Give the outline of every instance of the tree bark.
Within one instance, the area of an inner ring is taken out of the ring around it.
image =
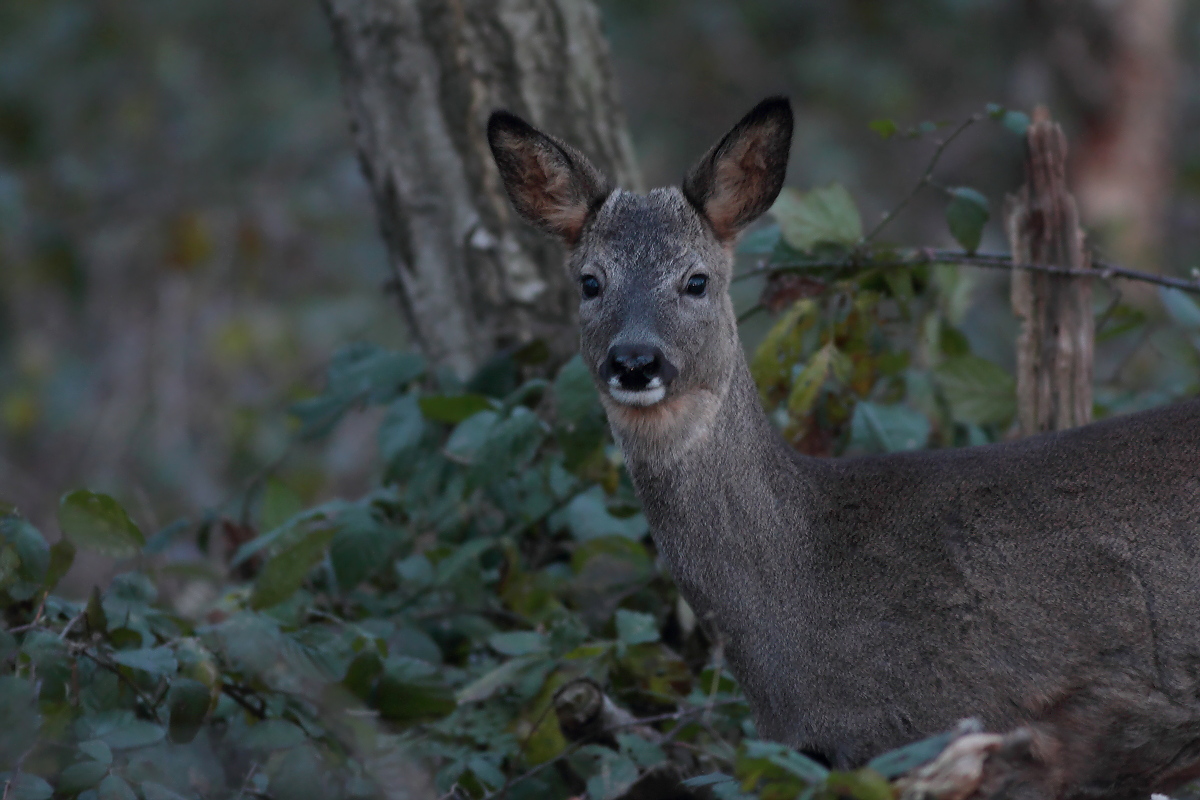
[[[1039,0],[1050,34],[1045,46],[1048,58],[1068,105],[1082,122],[1073,164],[1075,191],[1084,221],[1102,234],[1102,245],[1114,259],[1154,272],[1161,268],[1172,176],[1170,160],[1177,70],[1176,42],[1180,3],[1176,0]],[[1136,301],[1152,287],[1130,286],[1127,295]]]
[[[1013,273],[1011,294],[1014,313],[1021,323],[1017,343],[1017,397],[1019,433],[1024,436],[1086,424],[1091,419],[1094,336],[1091,279],[1018,270]],[[1075,202],[1066,187],[1067,144],[1061,128],[1040,107],[1027,133],[1026,183],[1017,194],[1008,198],[1005,217],[1010,247],[1016,264],[1056,265],[1085,270],[1090,264]]]
[[[353,134],[364,173],[371,187],[401,309],[414,342],[436,366],[465,377],[496,351],[541,338],[560,359],[575,350],[577,291],[564,274],[562,247],[522,225],[511,211],[485,140],[486,119],[491,111],[502,106],[581,149],[622,186],[637,188],[638,180],[627,129],[615,92],[598,12],[590,0],[322,0],[333,31]]]

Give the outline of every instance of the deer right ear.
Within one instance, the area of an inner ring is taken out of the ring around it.
[[[747,225],[770,208],[782,188],[789,155],[793,125],[793,113],[786,97],[772,97],[761,102],[730,130],[688,173],[682,187],[685,197],[710,223],[718,239],[723,242],[729,242]]]
[[[516,210],[526,221],[562,239],[570,246],[576,243],[588,218],[603,202],[612,190],[607,181],[577,150],[537,130],[520,118],[506,111],[495,111],[488,121],[488,141],[506,190]]]

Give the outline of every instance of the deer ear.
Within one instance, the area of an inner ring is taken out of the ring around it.
[[[790,103],[786,97],[772,97],[761,102],[728,132],[687,174],[682,187],[685,197],[711,224],[718,239],[724,242],[731,240],[747,225],[770,208],[782,188],[788,160],[793,126],[793,116]]]
[[[488,140],[506,190],[516,210],[526,221],[562,239],[570,246],[576,243],[589,216],[600,206],[611,191],[608,181],[575,149],[537,130],[520,118],[506,111],[495,111],[488,121]]]

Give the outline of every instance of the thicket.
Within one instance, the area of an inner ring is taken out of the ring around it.
[[[293,406],[297,438],[317,440],[364,405],[385,408],[378,434],[379,484],[365,496],[304,508],[284,484],[267,477],[237,502],[144,534],[113,498],[81,489],[63,496],[58,520],[63,538],[52,546],[11,504],[0,508],[0,587],[6,631],[0,631],[0,768],[5,800],[361,797],[588,798],[714,796],[721,798],[849,797],[883,800],[895,794],[888,780],[938,754],[948,734],[881,756],[859,771],[837,772],[780,745],[761,740],[716,642],[701,629],[661,567],[587,370],[577,357],[546,378],[535,378],[547,351],[536,344],[494,358],[466,383],[429,371],[421,356],[362,343],[345,348],[329,365],[323,392]],[[771,224],[741,245],[753,275],[771,274],[758,307],[778,315],[750,362],[764,402],[786,437],[804,451],[834,455],[985,443],[1003,438],[1015,412],[1013,379],[1003,368],[974,352],[961,327],[972,280],[955,262],[974,258],[990,205],[971,188],[938,186],[930,179],[937,156],[919,185],[946,193],[948,223],[963,252],[900,251],[877,242],[880,227],[866,232],[851,196],[839,186],[783,194]],[[1163,290],[1172,325],[1155,325],[1115,296],[1098,301],[1100,341],[1154,341],[1165,376],[1152,402],[1195,393],[1200,385],[1200,306],[1181,291]],[[232,543],[220,597],[199,617],[184,617],[158,599],[158,581],[203,577],[207,565],[172,558],[177,543],[192,540],[203,548]],[[79,547],[127,560],[128,570],[81,602],[54,593]],[[1096,405],[1101,416],[1148,402],[1147,396],[1109,392]],[[992,116],[1019,129],[1024,117],[995,108]],[[880,120],[877,131],[895,136],[896,126]]]

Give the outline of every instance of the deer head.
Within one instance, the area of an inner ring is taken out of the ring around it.
[[[581,354],[594,377],[613,429],[625,447],[648,448],[659,457],[676,452],[705,434],[744,361],[729,293],[734,244],[739,233],[771,206],[783,185],[792,133],[792,110],[786,98],[768,98],[748,113],[687,173],[681,187],[658,188],[643,196],[615,188],[576,150],[503,110],[492,114],[488,127],[489,142],[507,191],[517,211],[528,222],[560,238],[569,247],[568,267],[580,290]]]

